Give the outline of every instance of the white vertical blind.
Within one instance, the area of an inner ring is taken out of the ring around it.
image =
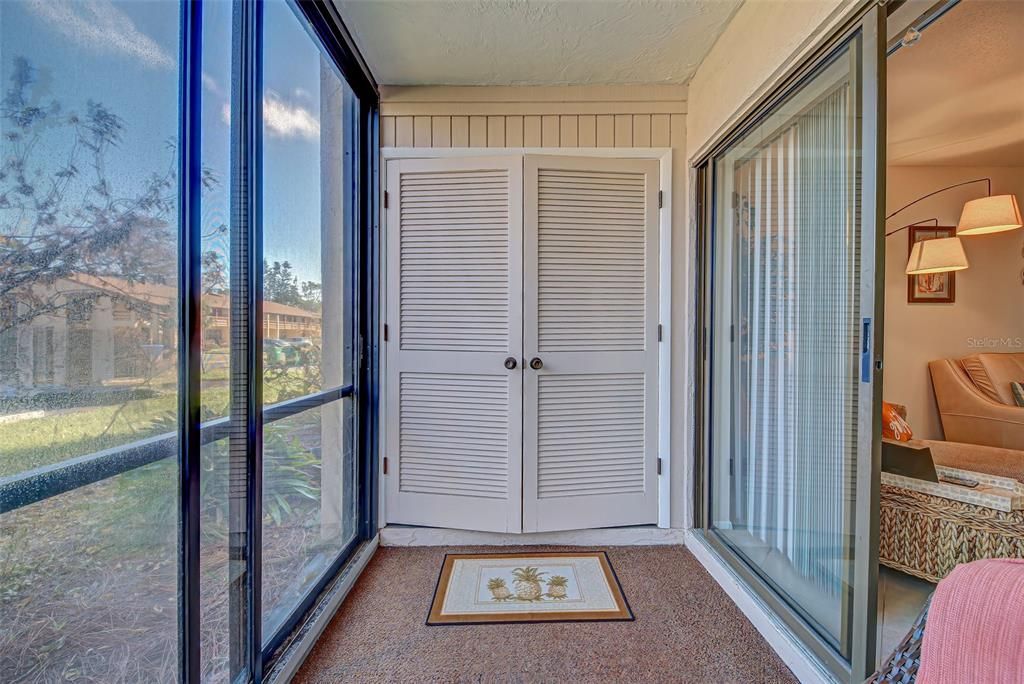
[[[732,529],[748,531],[775,561],[783,558],[788,570],[828,597],[841,596],[849,554],[856,449],[859,318],[857,303],[860,270],[856,210],[856,176],[853,163],[850,88],[845,83],[822,96],[784,126],[734,159],[724,173],[731,173],[733,222],[731,352],[732,487],[728,517]]]

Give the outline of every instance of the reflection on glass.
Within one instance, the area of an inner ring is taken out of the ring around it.
[[[108,3],[2,2],[0,10],[0,404],[0,479],[176,430],[177,330],[176,254],[179,7],[174,3]],[[13,681],[174,681],[177,670],[177,463],[171,459],[0,515],[0,678]]]
[[[345,398],[267,425],[264,429],[263,609],[265,633],[271,636],[312,588],[355,534],[356,513],[354,491],[355,478],[352,401]]]
[[[356,98],[285,1],[264,4],[263,184],[264,274],[263,331],[264,402],[268,404],[351,383],[352,317],[351,215],[354,205],[354,145],[356,129]],[[353,430],[348,400],[335,402],[264,427],[263,617],[265,634],[270,638],[355,534]]]
[[[0,675],[2,681],[174,681],[177,677],[178,586],[176,464],[170,459],[3,514],[0,521]]]
[[[201,276],[200,321],[202,346],[200,398],[202,422],[228,416],[231,330],[230,253],[229,221],[231,204],[230,123],[232,20],[232,2],[203,3],[202,66],[201,155],[204,181],[201,196]],[[231,585],[229,567],[230,547],[229,540],[231,499],[229,495],[230,464],[228,439],[221,439],[201,446],[200,565],[200,611],[201,629],[200,658],[201,679],[205,682],[221,682],[231,680],[231,666],[245,661],[245,654],[238,640],[231,640],[231,606],[244,596],[244,583]],[[245,487],[233,491],[234,501],[244,509]],[[234,569],[244,568],[244,553],[240,553]],[[236,580],[246,579],[243,570]]]
[[[858,353],[860,285],[856,79],[849,48],[713,163],[716,201],[712,384],[711,524],[716,535],[727,543],[828,640],[845,652],[843,638],[852,586],[855,476],[859,379]]]

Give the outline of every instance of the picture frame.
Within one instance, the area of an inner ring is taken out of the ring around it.
[[[955,286],[956,276],[955,272],[939,273],[907,276],[908,293],[907,298],[908,303],[955,303]],[[956,237],[956,226],[910,226],[908,232],[908,255],[915,243],[932,239]]]

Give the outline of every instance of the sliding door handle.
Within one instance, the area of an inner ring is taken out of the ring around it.
[[[543,368],[543,361],[538,357],[534,357],[529,364],[531,368],[535,370],[539,370]]]
[[[863,318],[862,323],[861,358],[861,383],[869,383],[872,381],[872,318]]]

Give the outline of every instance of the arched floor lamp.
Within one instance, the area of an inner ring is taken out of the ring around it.
[[[985,177],[961,182],[941,188],[916,199],[886,216],[887,220],[922,201],[945,191],[970,184],[982,182],[987,183],[986,196],[966,202],[957,225],[957,237],[926,240],[914,244],[905,271],[907,275],[914,275],[955,271],[967,269],[969,265],[959,236],[982,235],[1021,228],[1024,224],[1016,197],[1012,194],[992,195],[990,178]],[[886,234],[887,238],[908,228],[936,219],[928,219],[903,226]]]

